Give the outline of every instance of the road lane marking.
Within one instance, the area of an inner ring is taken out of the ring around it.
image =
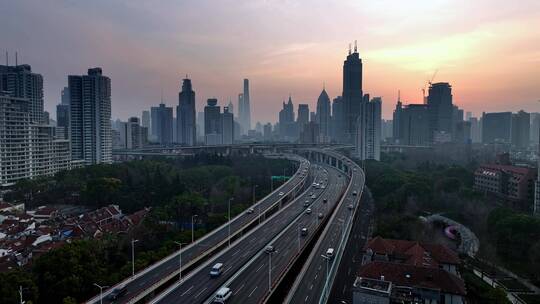
[[[205,287],[205,288],[200,291],[200,292],[196,294],[194,298],[196,298],[202,294],[205,290],[207,290],[208,287]]]
[[[233,256],[240,252],[242,250],[239,249],[233,253],[232,252],[232,256]]]
[[[243,284],[232,294],[235,295],[238,293],[239,293],[239,291],[246,285],[244,284]]]
[[[310,296],[306,296],[305,299],[304,303],[305,302],[307,302],[309,297]]]
[[[248,296],[248,298],[251,297],[251,296],[255,291],[258,287],[257,285],[251,292]]]
[[[310,285],[309,290],[312,290],[314,285],[312,283],[311,286]]]
[[[194,286],[193,284],[190,288],[183,293],[182,292],[181,297],[190,292],[191,290]]]
[[[256,271],[256,273],[265,265],[263,264],[262,263]]]

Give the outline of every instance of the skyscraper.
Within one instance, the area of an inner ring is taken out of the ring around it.
[[[232,112],[231,111],[230,112],[228,107],[224,107],[223,109],[222,118],[222,144],[226,145],[230,145],[234,143],[234,116]]]
[[[220,108],[217,104],[217,99],[213,98],[207,99],[207,106],[205,106],[204,111],[205,135],[205,145],[217,145],[222,144],[222,123],[221,119]]]
[[[295,132],[296,127],[295,119],[294,108],[291,97],[290,95],[287,103],[283,102],[283,109],[279,113],[279,133],[282,140],[289,141],[293,141],[297,136],[297,132]]]
[[[327,93],[324,88],[321,92],[317,102],[317,109],[316,116],[319,127],[320,134],[319,139],[322,142],[326,143],[330,142],[331,109],[330,106],[330,99]]]
[[[32,73],[31,66],[27,64],[13,66],[0,65],[0,91],[8,92],[11,97],[26,98],[29,102],[30,123],[43,123],[44,104],[43,97],[43,78],[41,74]]]
[[[248,79],[244,79],[243,84],[243,117],[239,117],[242,122],[243,127],[246,134],[251,128],[251,113],[250,100],[249,85],[249,81]]]
[[[332,141],[340,141],[344,132],[344,126],[343,119],[344,115],[343,110],[343,100],[341,96],[337,96],[333,101],[332,106],[331,128],[332,132]]]
[[[453,128],[453,116],[454,110],[452,102],[451,86],[447,83],[431,83],[429,89],[429,94],[427,97],[427,102],[430,113],[430,130],[435,142],[435,138],[441,138],[446,136],[451,138]]]
[[[382,101],[381,97],[375,97],[370,101],[361,103],[360,114],[358,117],[357,126],[358,129],[356,133],[358,137],[356,141],[356,152],[360,160],[371,159],[380,160],[381,123],[381,113]],[[367,95],[365,99],[370,99]]]
[[[400,94],[398,91],[398,100],[396,104],[396,106],[393,113],[393,138],[395,143],[400,143],[402,136],[401,134],[402,130],[400,129],[403,109],[402,103],[400,99]]]
[[[353,52],[349,49],[349,53],[343,65],[343,112],[344,132],[342,135],[342,142],[350,143],[354,143],[356,137],[358,116],[360,115],[360,109],[363,98],[362,81],[362,62],[357,51],[356,43]]]
[[[483,113],[482,120],[482,143],[488,144],[491,143],[504,143],[508,144],[511,143],[511,130],[512,112],[499,112],[497,113]]]
[[[537,170],[538,170],[537,174],[537,178],[535,186],[535,195],[534,200],[535,198],[534,204],[533,211],[535,215],[540,215],[540,145],[539,143],[538,147],[537,162]],[[540,128],[539,127],[538,132],[539,136],[538,141],[540,143]]]
[[[56,110],[56,116],[57,124],[56,133],[58,138],[63,139],[70,139],[70,106],[69,108],[70,99],[69,88],[65,86],[61,92],[61,103],[57,105]]]
[[[522,110],[517,113],[512,114],[511,133],[511,141],[513,146],[519,149],[525,149],[529,147],[530,133],[530,126],[531,128],[530,119],[530,114]]]
[[[112,163],[112,157],[111,116],[111,82],[110,78],[103,76],[101,68],[92,68],[88,70],[88,75],[72,75],[68,76],[68,84],[70,95],[71,152],[73,159],[77,159],[84,160],[84,164]]]
[[[156,142],[162,145],[170,145],[173,141],[173,107],[167,107],[164,103],[160,103],[158,107],[151,107],[151,121],[152,135]]]
[[[183,79],[182,89],[179,95],[179,104],[177,107],[177,143],[184,145],[191,146],[195,145],[197,133],[196,132],[196,118],[195,97],[195,93],[192,88],[191,80],[186,78],[187,79]]]
[[[151,120],[150,113],[148,110],[144,110],[145,111],[142,111],[141,123],[142,127],[144,127],[148,129],[150,132],[151,126]]]
[[[309,122],[310,115],[309,106],[308,104],[299,104],[298,106],[297,125],[297,132],[300,134],[303,130],[304,126]]]

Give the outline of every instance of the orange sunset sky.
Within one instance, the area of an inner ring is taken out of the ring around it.
[[[454,103],[478,116],[483,111],[515,111],[522,109],[540,113],[540,0],[503,1],[499,0],[452,1],[448,0],[416,1],[291,1],[234,0],[164,1],[49,1],[22,1],[3,1],[0,5],[0,48],[10,52],[13,64],[15,51],[19,51],[19,63],[27,63],[44,76],[46,109],[55,117],[54,107],[59,102],[61,88],[67,85],[67,74],[85,74],[88,67],[101,66],[105,74],[112,79],[113,118],[125,119],[131,116],[140,116],[141,111],[159,103],[162,88],[166,105],[176,106],[182,78],[188,73],[197,95],[198,112],[202,109],[207,98],[217,97],[221,106],[232,98],[234,105],[244,77],[251,79],[252,121],[275,122],[282,102],[291,93],[296,108],[298,103],[308,103],[312,111],[324,82],[331,99],[342,93],[342,67],[349,43],[357,39],[359,52],[364,64],[364,92],[383,97],[383,117],[390,118],[400,89],[404,103],[419,103],[422,98],[421,90],[437,69],[435,81],[448,82],[453,86]]]

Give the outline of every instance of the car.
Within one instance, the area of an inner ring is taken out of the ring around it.
[[[326,254],[326,256],[330,259],[332,259],[334,254],[334,249],[332,248],[328,248]]]
[[[326,199],[325,197],[323,200],[323,203],[327,203],[328,201],[327,197]]]
[[[357,191],[353,191],[352,195],[355,196],[357,195]]]
[[[216,303],[224,303],[232,296],[232,292],[230,288],[224,287],[223,287],[219,289],[216,294],[213,301]]]
[[[315,182],[311,185],[314,187],[318,186],[317,185],[317,183]]]
[[[271,253],[275,251],[275,249],[272,245],[268,245],[267,247],[266,245],[265,252],[267,253]]]
[[[254,210],[253,208],[249,208],[247,211],[247,213],[251,214],[252,212],[253,214]]]
[[[220,275],[222,271],[223,265],[222,263],[216,263],[212,268],[210,272],[210,276],[212,277],[216,277]]]
[[[348,208],[352,210],[354,208],[353,204],[349,204],[348,207]]]
[[[302,236],[306,236],[308,233],[308,229],[305,227],[301,229],[301,234]]]
[[[327,187],[324,185],[322,185],[321,188],[324,189]]]
[[[309,214],[307,215],[311,214],[312,211],[311,208],[307,208],[306,210],[306,214]]]
[[[305,204],[302,206],[307,207],[310,205],[310,201],[308,200],[307,200],[303,203]]]
[[[127,293],[127,288],[126,286],[122,286],[115,289],[110,293],[108,298],[113,301],[117,300],[123,296]]]
[[[323,213],[319,213],[318,216],[319,219],[322,219],[324,217]]]
[[[280,193],[277,195],[282,196],[285,194],[283,192],[278,192]]]
[[[311,197],[312,199],[316,199],[317,196],[316,195],[312,195]]]

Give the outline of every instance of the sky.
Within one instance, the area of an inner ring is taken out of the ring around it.
[[[5,63],[5,51],[9,52],[10,64],[14,63],[14,52],[18,52],[19,63],[31,64],[32,70],[44,76],[45,107],[55,118],[55,106],[60,100],[61,89],[67,85],[67,75],[84,75],[88,68],[99,66],[112,81],[112,117],[124,120],[160,102],[162,91],[164,103],[176,107],[182,79],[187,75],[192,79],[198,110],[202,110],[208,98],[217,97],[221,106],[232,100],[237,111],[237,95],[241,92],[244,78],[250,78],[252,121],[275,122],[283,101],[291,94],[296,111],[298,103],[307,103],[314,111],[317,98],[324,86],[332,99],[342,93],[342,68],[349,44],[357,40],[358,50],[363,62],[364,92],[383,98],[383,118],[390,118],[400,90],[403,103],[421,103],[422,90],[431,79],[435,82],[449,82],[452,86],[455,104],[480,116],[482,112],[526,110],[540,112],[540,1],[536,0],[450,0],[410,1],[370,0],[329,1],[315,0],[298,1],[290,0],[159,0],[151,1],[129,0],[58,1],[48,0],[2,0],[0,4],[0,57]]]

